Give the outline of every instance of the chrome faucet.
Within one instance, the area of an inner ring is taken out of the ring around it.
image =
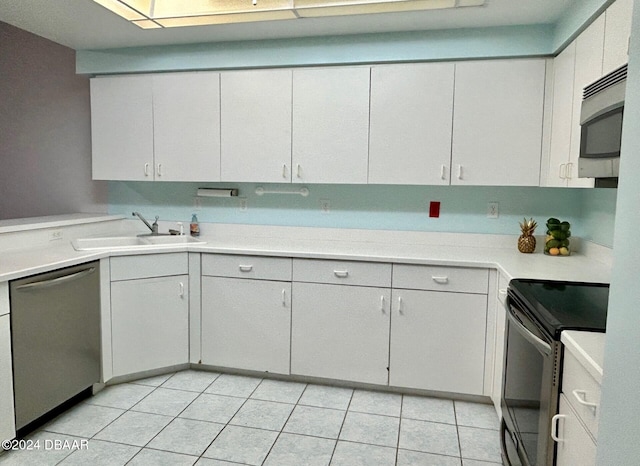
[[[158,224],[157,222],[159,218],[159,216],[155,216],[155,220],[153,224],[149,224],[149,222],[138,212],[132,212],[132,216],[137,216],[151,231],[151,235],[154,236],[158,235]]]

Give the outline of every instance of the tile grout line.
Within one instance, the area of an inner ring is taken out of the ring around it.
[[[203,394],[206,389],[210,386],[219,378],[220,374],[218,374],[197,396],[180,411],[177,415],[173,416],[173,419],[168,423],[158,432],[143,446],[140,449],[125,465],[129,464],[132,461],[156,438],[170,425],[172,424],[174,420],[178,418],[191,404]],[[156,389],[160,388],[177,374],[176,372],[157,387],[150,394],[156,391]],[[198,455],[196,462],[201,458]],[[180,390],[186,392],[188,390]],[[153,413],[145,413],[148,414],[155,414]],[[188,393],[194,393],[193,391]],[[170,452],[173,453],[178,453],[176,452]],[[137,404],[141,402],[135,403]],[[222,431],[222,429],[218,434]]]
[[[338,433],[334,447],[332,451],[331,456],[329,463],[329,466],[333,461],[333,460],[338,443],[340,440],[340,436],[342,432],[342,430],[346,421],[347,414],[349,413],[349,409],[353,400],[356,391],[357,390],[353,389],[346,408],[344,417],[342,421],[340,429]]]
[[[275,445],[282,434],[287,423],[298,405],[309,385],[310,384],[306,384],[303,390],[299,396],[291,411],[287,417],[273,443],[266,454],[264,459],[260,465],[264,465],[272,451]]]

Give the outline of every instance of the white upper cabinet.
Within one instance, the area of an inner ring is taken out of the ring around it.
[[[553,105],[549,159],[549,169],[546,186],[563,187],[567,186],[567,167],[571,146],[573,126],[573,104],[574,94],[573,90],[575,63],[576,44],[573,42],[555,58],[553,65]]]
[[[260,70],[225,72],[221,74],[221,181],[273,182],[291,182],[292,70],[282,69],[280,70]]]
[[[141,76],[122,76],[93,78],[90,82],[91,105],[92,149],[92,178],[98,180],[153,180],[154,168],[153,145],[152,78],[149,74]]]
[[[453,101],[454,64],[450,63],[373,66],[371,72],[371,96],[369,166],[368,183],[381,184],[449,185],[450,174],[451,142]]]
[[[367,183],[368,160],[369,106],[369,93],[370,69],[366,67],[335,67],[337,68],[293,69],[293,132],[292,181],[302,183],[341,183],[358,184]]]
[[[602,76],[602,65],[604,41],[604,30],[605,22],[603,14],[579,35],[576,41],[574,82],[573,91],[573,103],[572,126],[571,145],[568,164],[564,174],[568,181],[568,187],[594,187],[594,178],[578,178],[578,161],[580,149],[580,116],[582,101],[583,88]]]
[[[153,76],[153,102],[155,181],[217,181],[220,176],[220,103],[219,74],[207,72],[158,74]]]
[[[631,31],[631,22],[633,6],[633,0],[617,0],[605,11],[605,34],[604,38],[603,75],[607,74],[628,62],[628,51],[629,39]]]
[[[538,186],[540,173],[545,72],[545,61],[541,59],[495,60],[462,62],[456,65],[454,114],[453,119],[452,171],[451,185],[491,185]]]
[[[220,175],[219,73],[202,72],[131,76],[99,77],[91,80],[91,108],[93,179],[152,181],[219,181]]]

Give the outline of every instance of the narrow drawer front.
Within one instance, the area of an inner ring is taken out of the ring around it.
[[[202,275],[238,278],[244,278],[285,281],[291,281],[291,258],[281,258],[257,256],[212,254],[207,254],[202,256]]]
[[[433,266],[394,264],[393,269],[393,288],[415,289],[435,291],[465,292],[470,293],[487,294],[488,290],[488,281],[489,273],[488,269],[457,267]]]
[[[300,259],[293,259],[293,280],[297,282],[305,282],[383,287],[391,287],[391,264],[368,262],[343,261],[325,260]]]
[[[155,254],[112,257],[110,260],[111,280],[113,281],[134,279],[150,277],[154,277],[189,274],[188,259],[188,253],[170,253],[168,254]]]
[[[569,402],[576,412],[593,437],[597,439],[598,422],[600,413],[600,403],[601,389],[598,383],[569,351],[564,351],[564,357],[562,383],[563,388],[562,390]]]

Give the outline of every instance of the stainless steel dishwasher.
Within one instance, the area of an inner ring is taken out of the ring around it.
[[[100,373],[100,287],[98,262],[92,262],[11,281],[10,286],[12,350],[13,361],[16,427],[19,430],[86,390],[99,381]]]

